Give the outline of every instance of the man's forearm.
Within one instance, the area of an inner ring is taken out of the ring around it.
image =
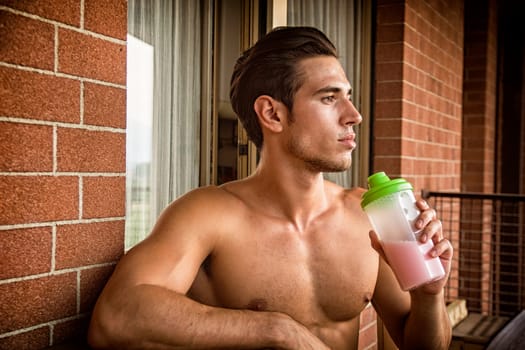
[[[436,295],[432,295],[426,294],[420,291],[411,292],[411,311],[405,324],[403,349],[448,349],[451,337],[451,326],[444,301],[443,292]]]
[[[234,310],[211,307],[195,302],[185,296],[157,286],[143,285],[134,288],[121,297],[113,297],[112,301],[102,297],[96,308],[90,329],[90,343],[97,348],[135,348],[146,349],[150,348],[183,349],[221,349],[278,347],[279,331],[276,325],[286,320],[286,316],[278,313],[260,312],[245,310]]]

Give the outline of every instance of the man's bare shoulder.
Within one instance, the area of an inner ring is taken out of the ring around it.
[[[147,238],[132,248],[120,263],[122,271],[126,271],[126,278],[136,284],[147,282],[153,284],[161,284],[179,292],[184,293],[188,290],[200,266],[207,256],[211,254],[225,232],[230,232],[238,225],[239,215],[235,214],[241,212],[242,203],[232,194],[218,186],[207,186],[194,189],[179,197],[164,209]]]
[[[194,211],[198,213],[206,213],[211,215],[216,214],[224,214],[224,211],[228,211],[232,209],[231,206],[241,206],[242,202],[238,196],[224,186],[218,186],[210,185],[197,188],[190,191],[173,201],[166,209],[168,212],[181,210],[183,213],[190,214],[190,212]]]
[[[190,235],[195,238],[198,236],[208,239],[235,225],[236,213],[240,213],[243,208],[243,203],[239,198],[223,187],[210,185],[197,188],[186,193],[175,200],[163,210],[156,223],[150,236],[159,236],[176,238]]]
[[[349,199],[361,201],[362,197],[362,196],[366,191],[364,188],[360,187],[352,187],[354,188],[344,189],[345,195]]]
[[[325,181],[325,185],[326,189],[336,197],[342,198],[346,205],[354,204],[360,204],[361,200],[363,193],[367,191],[363,188],[359,187],[345,188],[339,185],[329,181]]]

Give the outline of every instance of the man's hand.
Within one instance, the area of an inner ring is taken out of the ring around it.
[[[279,339],[282,340],[276,349],[291,350],[329,350],[330,348],[325,344],[306,327],[290,317],[286,315],[282,314],[283,316],[277,326],[280,333]]]
[[[416,228],[421,229],[419,240],[423,243],[430,239],[434,242],[434,248],[428,253],[433,257],[439,257],[445,271],[445,275],[443,278],[424,285],[417,289],[428,294],[437,294],[441,293],[448,279],[450,273],[453,253],[453,247],[449,240],[444,238],[442,230],[442,223],[437,217],[435,210],[431,208],[425,200],[418,200],[415,205],[422,211],[416,223]]]
[[[435,245],[429,253],[432,257],[439,257],[445,271],[445,276],[440,279],[424,285],[415,290],[423,292],[427,294],[437,294],[441,293],[448,279],[450,272],[453,253],[451,242],[443,237],[442,226],[441,220],[437,219],[435,210],[430,207],[426,201],[422,200],[417,200],[416,205],[421,212],[416,223],[416,228],[421,230],[419,237],[420,242],[424,243],[431,239]],[[378,236],[374,231],[370,231],[370,237],[372,246],[388,264],[388,261],[382,247]]]

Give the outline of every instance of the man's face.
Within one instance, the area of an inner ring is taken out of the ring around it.
[[[312,171],[330,172],[343,171],[349,168],[351,164],[351,152],[356,146],[353,126],[359,124],[362,118],[351,101],[351,87],[339,62],[335,57],[327,56],[319,56],[302,60],[299,65],[299,72],[302,76],[304,82],[295,95],[291,118],[292,122],[287,126],[286,145],[289,154],[301,161]]]

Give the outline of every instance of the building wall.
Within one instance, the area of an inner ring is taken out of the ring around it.
[[[373,139],[373,167],[375,171],[384,171],[395,177],[403,176],[413,184],[417,193],[422,189],[447,190],[460,190],[461,161],[463,58],[463,2],[454,1],[410,0],[403,1],[379,0],[377,8],[375,71],[375,94]]]
[[[462,1],[446,0],[377,0],[376,28],[373,131],[372,150],[374,171],[385,171],[391,178],[403,177],[412,183],[417,195],[423,190],[459,191],[461,183],[462,109],[463,69],[463,43],[464,9]],[[361,315],[362,329],[369,329],[378,317],[371,316],[373,309]],[[391,341],[386,334],[378,343],[384,342],[386,348],[392,348]],[[360,349],[374,348],[373,340],[365,344],[360,343]],[[382,325],[376,323],[380,335]]]
[[[465,64],[463,102],[462,180],[461,191],[491,193],[495,192],[496,112],[498,37],[497,9],[495,0],[465,0]],[[482,300],[492,300],[490,293],[492,269],[491,236],[487,235],[481,242],[478,234],[474,234],[470,232],[491,232],[493,209],[491,203],[472,203],[472,209],[480,213],[479,222],[463,224],[461,228],[464,251],[459,273],[466,289],[461,296]],[[490,312],[490,303],[484,303],[476,306],[484,312]]]
[[[463,112],[462,183],[461,190],[469,192],[481,192],[490,193],[495,192],[494,178],[496,123],[497,68],[498,38],[497,9],[495,0],[485,0],[481,1],[465,0],[465,10],[468,15],[465,20],[465,71],[463,101]]]
[[[0,349],[37,349],[78,336],[84,336],[88,315],[105,280],[123,252],[125,203],[126,52],[127,4],[125,0],[107,1],[103,0],[35,1],[1,0],[0,5],[0,294]]]

